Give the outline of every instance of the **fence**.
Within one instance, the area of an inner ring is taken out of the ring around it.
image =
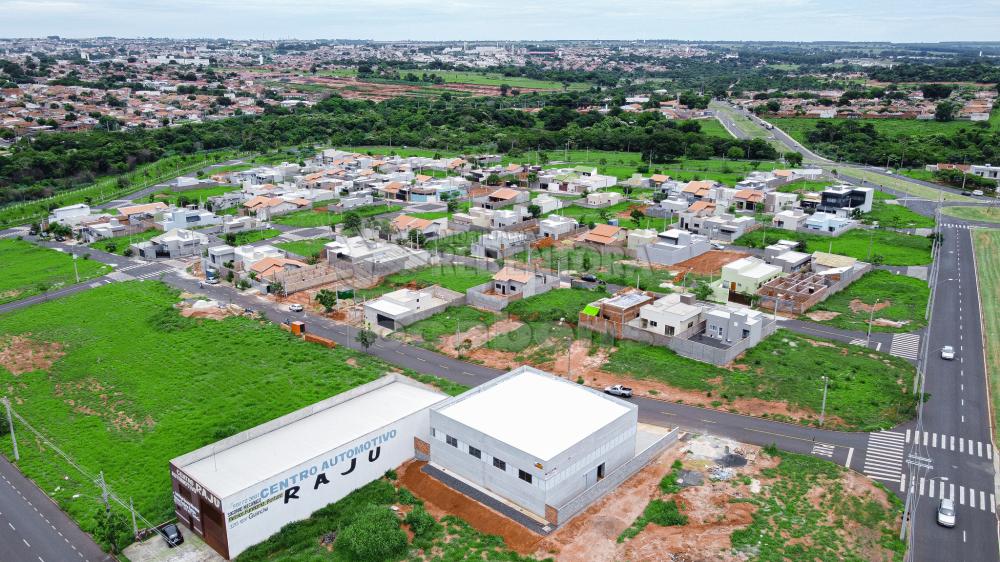
[[[650,445],[628,461],[592,486],[559,507],[554,508],[547,506],[546,513],[555,512],[555,523],[559,525],[565,524],[574,516],[615,488],[640,470],[654,458],[678,440],[680,430],[675,428]]]
[[[496,312],[502,311],[509,304],[514,301],[522,298],[522,294],[506,295],[498,295],[487,292],[493,289],[493,281],[467,289],[467,305]]]
[[[750,337],[742,339],[727,347],[718,347],[691,339],[676,337],[671,338],[667,346],[680,355],[696,360],[717,365],[725,365],[731,362],[748,349],[759,343],[763,339],[774,333],[777,327],[777,322],[771,319],[767,319],[761,329],[761,337]]]

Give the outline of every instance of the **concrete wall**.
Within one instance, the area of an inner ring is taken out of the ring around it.
[[[560,525],[564,524],[577,514],[623,483],[671,445],[676,442],[679,436],[680,430],[675,428],[614,471],[606,474],[605,478],[555,508],[556,514],[556,523]]]
[[[322,263],[291,270],[275,275],[275,280],[283,284],[286,295],[325,284],[331,283],[352,277],[348,272],[331,267]]]
[[[778,312],[794,312],[800,314],[842,290],[871,270],[873,265],[859,262],[854,268],[842,275],[840,279],[831,285],[827,286],[826,290],[803,302],[799,302],[788,299],[778,299],[773,296],[763,295],[758,291],[759,297],[758,306],[763,309],[774,310],[776,305],[776,301],[780,300],[778,307]]]
[[[688,339],[671,337],[668,347],[680,355],[696,360],[717,365],[724,365],[732,362],[739,355],[757,344],[763,339],[774,333],[777,327],[777,322],[770,319],[766,319],[759,338],[750,337],[741,340],[726,348],[720,348]]]
[[[484,284],[475,286],[467,290],[466,294],[467,304],[471,306],[497,312],[503,310],[509,303],[522,298],[523,294],[518,294],[502,296],[486,293],[493,288],[493,281]]]

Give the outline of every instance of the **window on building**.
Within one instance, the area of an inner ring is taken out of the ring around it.
[[[532,483],[532,476],[531,474],[519,469],[518,473],[518,477],[522,480],[528,483]]]
[[[469,446],[469,454],[474,457],[478,459],[481,459],[481,449],[480,451],[477,447]]]
[[[501,470],[505,471],[506,469],[506,462],[498,458],[494,457],[493,460],[493,466]]]
[[[436,430],[435,428],[431,428],[431,437],[436,437]]]
[[[446,439],[447,444],[457,448],[458,445],[457,440],[455,437],[448,435],[447,434]]]

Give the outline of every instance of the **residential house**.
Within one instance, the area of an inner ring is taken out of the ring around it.
[[[824,252],[813,252],[812,270],[816,273],[824,273],[830,270],[845,268],[851,268],[860,263],[856,258]]]
[[[682,337],[700,331],[704,309],[691,294],[672,293],[649,304],[643,305],[639,312],[639,327],[644,330],[669,337]]]
[[[202,249],[208,245],[208,237],[196,231],[181,229],[173,229],[153,238],[148,241],[136,243],[131,246],[137,256],[145,259],[168,258],[175,258],[201,255]]]
[[[799,197],[797,193],[785,193],[777,191],[772,191],[765,194],[764,205],[764,211],[768,213],[777,213],[781,211],[793,209]]]
[[[205,272],[207,277],[216,277],[222,268],[233,266],[235,259],[235,248],[228,245],[220,245],[207,248],[207,254],[203,257],[202,264],[202,268]]]
[[[519,210],[502,209],[493,211],[490,221],[490,228],[507,228],[516,225],[520,223],[529,216],[526,211],[523,215]]]
[[[820,195],[821,201],[816,210],[823,212],[831,213],[841,217],[851,217],[857,214],[871,212],[874,192],[872,188],[841,185],[826,188]]]
[[[483,200],[477,201],[477,203],[486,208],[496,210],[515,205],[517,203],[524,203],[530,200],[531,192],[504,187],[496,190],[491,193]]]
[[[766,195],[763,191],[748,189],[743,189],[736,192],[733,198],[733,206],[738,210],[751,212],[757,210],[759,205],[763,204]]]
[[[159,214],[168,209],[168,205],[163,202],[155,202],[151,203],[119,207],[117,208],[119,220],[135,224],[153,219]]]
[[[527,250],[530,239],[528,235],[522,232],[491,231],[472,244],[471,249],[471,255],[476,257],[497,258],[505,258]]]
[[[558,285],[558,278],[554,284],[549,278],[553,277],[540,272],[535,272],[513,268],[509,266],[505,266],[493,276],[490,284],[494,293],[498,295],[509,296],[515,296],[521,298],[525,298],[546,292]]]
[[[234,253],[234,261],[238,268],[247,271],[251,269],[253,265],[259,261],[269,258],[282,258],[286,256],[285,252],[271,245],[262,245],[258,246],[244,245],[235,248]]]
[[[249,231],[265,227],[266,223],[255,217],[251,216],[224,216],[222,223],[222,233],[225,234]]]
[[[350,237],[338,236],[337,239],[325,245],[328,261],[331,265],[340,269],[351,269],[357,276],[378,277],[395,273],[404,269],[412,269],[431,265],[433,261],[430,254],[425,250],[413,249],[378,240],[366,239],[359,236]]]
[[[627,232],[620,227],[606,224],[599,224],[583,235],[579,240],[601,247],[621,246],[625,242]]]
[[[304,199],[295,199],[289,200],[279,197],[256,196],[243,203],[243,209],[247,212],[257,217],[262,220],[270,220],[275,217],[292,212],[310,207],[311,203]]]
[[[638,317],[643,306],[653,301],[653,297],[644,293],[628,289],[616,295],[600,299],[588,305],[578,314],[578,326],[603,333],[612,335],[618,338],[622,337],[622,327],[628,322]]]
[[[435,238],[441,235],[446,229],[447,219],[442,219],[432,220],[415,217],[408,215],[399,215],[392,220],[392,227],[394,231],[399,239],[405,239],[409,237],[411,231],[415,231],[421,234],[427,239]]]
[[[716,182],[708,180],[697,180],[695,181],[690,181],[681,189],[681,196],[685,198],[690,204],[704,199],[709,198],[712,188],[716,186]]]
[[[556,215],[552,215],[539,221],[539,232],[540,236],[557,240],[562,238],[576,231],[580,227],[578,222],[575,218]]]
[[[563,203],[562,199],[545,194],[541,194],[528,202],[516,205],[514,210],[519,212],[524,216],[528,215],[528,207],[532,205],[538,206],[540,211],[540,217],[553,212],[563,207]]]
[[[757,225],[753,217],[745,216],[737,217],[727,214],[707,216],[688,213],[683,213],[680,221],[684,228],[691,232],[705,236],[711,239],[722,240],[728,242],[732,242],[746,233],[755,229]]]
[[[1000,184],[1000,166],[994,166],[991,164],[986,164],[984,165],[972,165],[970,169],[972,174],[976,175],[983,178],[995,180]]]
[[[156,227],[164,231],[167,231],[178,228],[194,228],[217,225],[223,223],[222,218],[209,211],[195,208],[185,208],[164,212],[162,218],[156,221]]]
[[[448,224],[451,229],[462,230],[467,230],[471,228],[487,229],[491,226],[494,213],[492,210],[480,207],[471,207],[468,212],[462,213],[455,213],[448,219]]]
[[[712,285],[715,301],[726,302],[738,295],[755,295],[762,285],[768,281],[782,274],[781,268],[777,266],[768,264],[763,260],[751,256],[734,261],[722,267],[720,279]]]
[[[405,288],[387,293],[373,300],[366,301],[364,305],[364,316],[366,325],[372,329],[385,333],[399,329],[444,310],[450,305],[460,304],[465,296],[461,294],[435,286],[417,290]]]
[[[374,198],[371,190],[367,189],[363,189],[349,194],[349,195],[342,197],[339,202],[339,206],[343,209],[347,210],[374,204]]]
[[[87,219],[91,214],[91,208],[87,205],[82,203],[54,209],[46,220],[50,224],[57,223],[69,226],[74,226]]]
[[[805,222],[810,216],[800,208],[783,210],[774,214],[771,221],[773,227],[792,231],[798,230],[805,226]]]
[[[857,222],[847,217],[825,212],[817,212],[807,218],[803,225],[804,229],[832,235],[836,236],[848,230],[856,224]]]
[[[677,229],[670,229],[658,234],[655,242],[637,247],[636,259],[660,265],[672,265],[698,256],[710,250],[711,246],[708,237]]]
[[[656,230],[650,229],[633,229],[628,232],[627,239],[627,249],[635,250],[642,246],[656,242],[658,238],[658,234]]]
[[[715,308],[705,313],[705,336],[729,344],[748,339],[759,341],[763,336],[763,328],[766,320],[760,311],[744,308]]]
[[[603,192],[593,192],[587,194],[586,199],[587,204],[593,207],[607,207],[612,206],[622,201],[624,196],[617,192],[601,191]]]

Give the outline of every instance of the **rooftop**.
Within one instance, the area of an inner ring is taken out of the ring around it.
[[[307,461],[342,446],[413,413],[443,400],[446,396],[429,388],[398,380],[379,379],[380,386],[366,391],[359,395],[321,407],[325,403],[315,404],[288,415],[290,419],[282,423],[283,417],[190,454],[204,453],[203,458],[185,463],[187,455],[174,460],[175,464],[217,496],[223,498],[287,471]]]
[[[543,461],[549,460],[630,411],[630,407],[595,391],[529,367],[521,367],[487,385],[461,395],[438,409],[439,413],[477,431],[501,441]]]

